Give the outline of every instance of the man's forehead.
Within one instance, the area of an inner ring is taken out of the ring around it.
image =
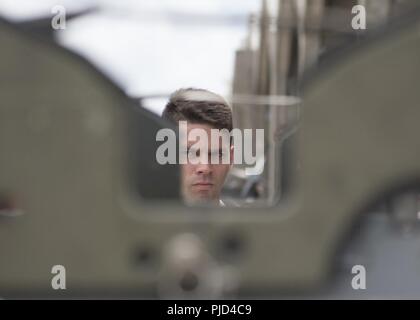
[[[199,143],[190,142],[190,140],[187,144],[187,149],[190,150],[199,150],[200,148],[207,147],[206,149],[213,152],[215,151],[219,151],[230,148],[228,144],[222,145],[224,144],[221,144],[213,146],[210,144],[207,145],[207,146],[203,143]]]
[[[216,127],[212,125],[207,123],[193,122],[188,121],[186,122],[187,130],[190,131],[194,129],[202,129],[208,131],[212,130],[213,129],[217,130],[217,128]]]
[[[230,136],[230,133],[228,129],[221,129],[214,126],[210,124],[192,123],[187,123],[187,134],[191,133],[192,132],[194,133],[202,131],[203,133],[204,131],[209,135],[209,139],[212,135]]]
[[[215,127],[210,124],[196,123],[186,122],[186,131],[180,130],[180,139],[182,144],[188,147],[194,145],[198,148],[207,146],[208,149],[218,150],[230,147],[230,132],[226,129],[219,129]]]

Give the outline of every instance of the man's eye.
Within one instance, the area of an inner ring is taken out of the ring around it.
[[[224,156],[222,155],[226,154],[222,151],[214,151],[216,152],[212,152],[211,155],[212,156],[218,156],[220,158]]]
[[[189,150],[188,153],[189,156],[192,157],[199,157],[200,155],[200,150]]]

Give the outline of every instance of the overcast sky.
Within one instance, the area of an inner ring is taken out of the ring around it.
[[[126,91],[129,95],[134,96],[169,93],[181,87],[202,87],[228,96],[231,92],[235,51],[241,46],[247,34],[247,20],[250,14],[259,12],[261,0],[117,0],[81,0],[77,1],[67,0],[0,0],[0,14],[12,20],[25,20],[29,18],[52,16],[51,9],[54,5],[63,5],[68,13],[88,7],[98,7],[98,11],[67,23],[65,30],[58,31],[58,41],[63,45],[81,54],[96,65]],[[149,106],[157,113],[161,112],[164,102],[156,101]]]

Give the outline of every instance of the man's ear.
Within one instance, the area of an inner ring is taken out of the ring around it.
[[[232,144],[230,147],[230,166],[232,166],[234,162],[234,147]]]

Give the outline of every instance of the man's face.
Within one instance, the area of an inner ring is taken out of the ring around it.
[[[187,156],[187,164],[181,164],[181,174],[182,192],[184,199],[188,204],[201,203],[213,203],[217,204],[225,179],[233,161],[233,147],[228,143],[223,145],[221,137],[212,143],[211,130],[216,128],[206,124],[197,124],[187,122],[187,135],[188,139],[182,139],[181,143],[187,142],[187,149],[188,157],[192,155],[196,156],[196,161],[189,161]],[[192,137],[191,130],[195,129],[201,129],[205,131],[208,141],[207,145],[197,137]],[[222,163],[222,159],[223,155],[227,156],[226,153],[230,153],[230,163]],[[213,163],[212,156],[220,159],[218,163]],[[200,153],[207,150],[207,154]]]

